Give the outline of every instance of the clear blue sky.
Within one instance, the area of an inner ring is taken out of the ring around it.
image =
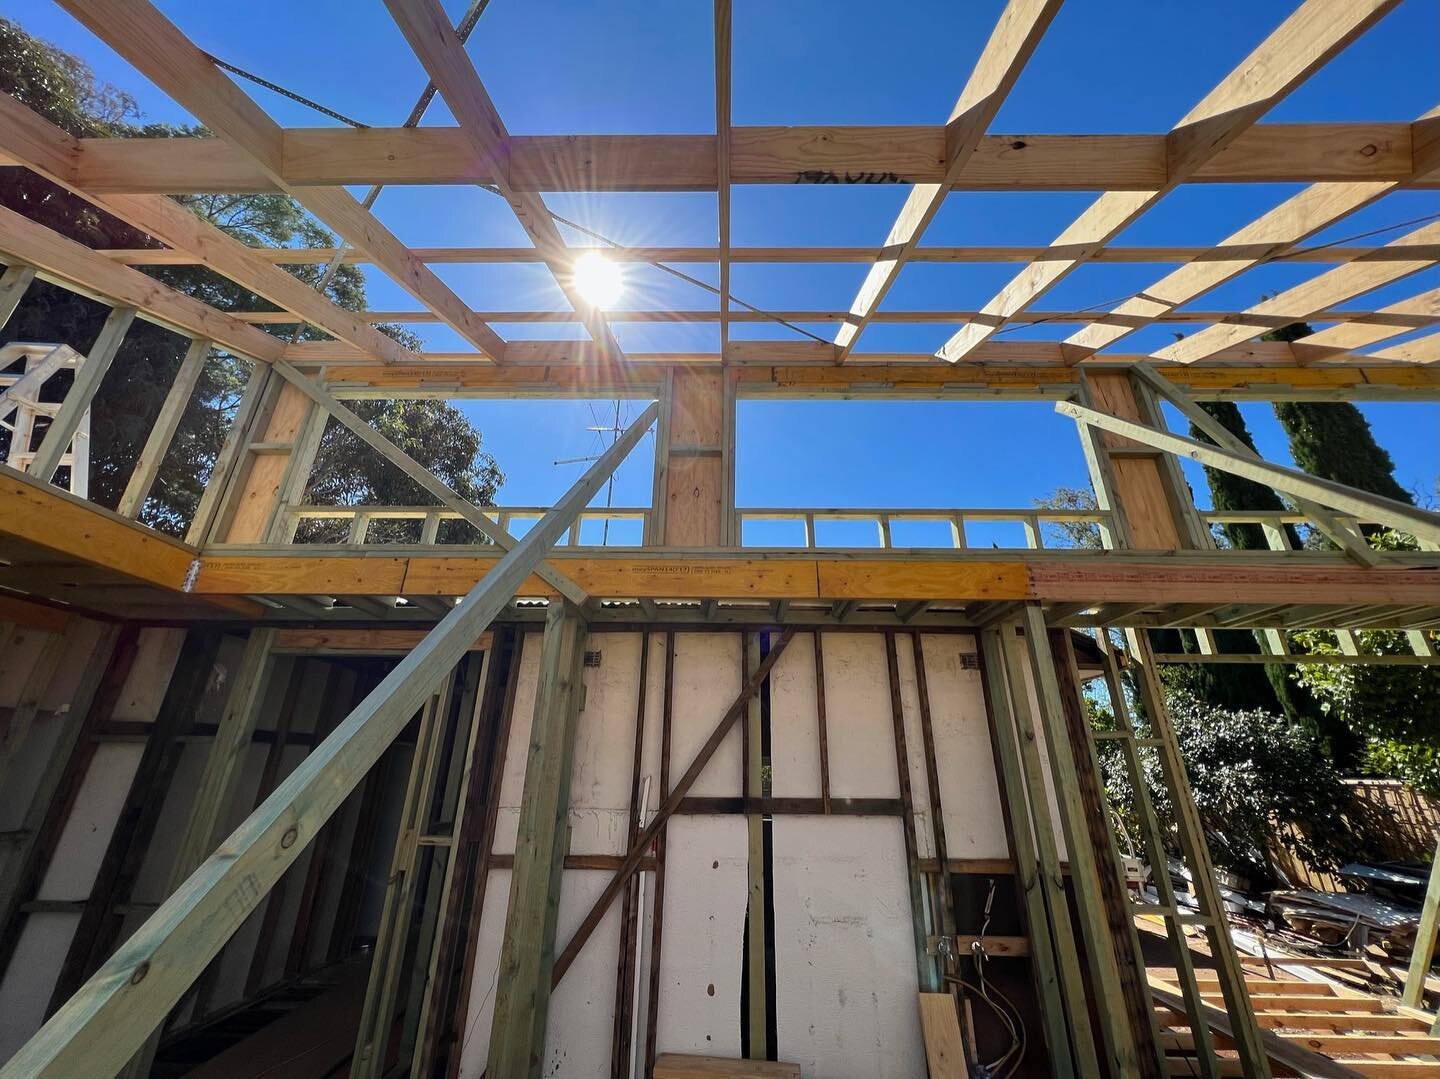
[[[1061,484],[1082,485],[1085,475],[1072,425],[1042,403],[741,402],[738,500],[741,504],[1021,506]],[[509,128],[516,133],[710,132],[714,123],[711,6],[708,0],[492,1],[471,40],[470,51]],[[1004,4],[999,0],[914,0],[898,5],[855,0],[735,0],[734,123],[942,123]],[[1295,8],[1295,0],[1068,0],[991,128],[1016,133],[1164,132]],[[400,123],[426,79],[379,0],[249,0],[239,17],[233,4],[161,0],[163,9],[204,49],[373,125]],[[1406,1],[1266,117],[1266,121],[1409,121],[1440,102],[1440,3]],[[549,503],[579,471],[552,461],[593,453],[598,441],[585,427],[610,422],[610,402],[466,402],[508,477],[501,499],[511,504]],[[905,197],[902,187],[737,187],[732,240],[734,244],[879,244]],[[527,244],[524,234],[502,201],[473,188],[391,188],[376,210],[401,239],[414,245]],[[931,244],[1045,243],[1094,197],[1088,193],[953,193],[925,238]],[[548,195],[550,207],[629,244],[711,244],[716,238],[713,194]],[[1203,185],[1177,191],[1118,239],[1133,244],[1211,244],[1294,193],[1299,185]],[[89,61],[100,77],[134,94],[147,119],[185,122],[190,117],[49,0],[0,0],[0,13]],[[738,266],[733,270],[733,292],[762,307],[847,307],[864,273],[863,266]],[[1440,403],[1363,405],[1405,485],[1433,498],[1440,462]],[[980,306],[1014,273],[1014,265],[908,266],[885,303],[891,309]],[[564,309],[559,292],[538,267],[450,267],[436,269],[474,308]],[[1074,309],[1126,297],[1168,272],[1164,265],[1097,265],[1081,267],[1035,306],[1040,310]],[[1248,305],[1323,268],[1291,263],[1258,268],[1199,299],[1196,309]],[[1309,242],[1326,242],[1440,211],[1440,194],[1395,193]],[[619,325],[621,344],[638,350],[715,348],[714,326]],[[931,350],[949,335],[947,326],[878,324],[866,331],[861,350]],[[711,304],[705,293],[637,269],[626,301],[635,306]],[[1263,454],[1288,463],[1284,438],[1266,404],[1243,407]],[[1356,299],[1349,307],[1378,307],[1440,285],[1434,268]],[[282,125],[329,126],[335,122],[246,83],[258,102]],[[648,502],[650,465],[639,452],[617,480],[616,504]],[[372,271],[369,302],[376,309],[415,309],[414,300]],[[1171,338],[1159,327],[1121,341],[1119,351],[1149,351]],[[1057,339],[1075,327],[1052,324],[1005,333],[1008,340]],[[446,327],[419,326],[429,348],[466,349]],[[556,325],[501,325],[505,337],[558,337]],[[783,327],[741,325],[735,335],[789,339]],[[438,98],[425,123],[454,122]],[[684,268],[714,282],[713,266]]]

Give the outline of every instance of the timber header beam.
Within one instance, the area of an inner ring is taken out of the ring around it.
[[[66,181],[93,193],[251,193],[343,184],[425,185],[494,183],[495,173],[457,127],[363,129],[282,128],[278,140],[278,172],[274,176],[238,147],[218,138],[85,138],[67,166]],[[736,126],[732,129],[730,179],[731,184],[909,184],[942,182],[946,172],[946,127],[939,125]],[[1187,183],[1290,183],[1385,181],[1440,188],[1440,177],[1419,162],[1424,130],[1405,122],[1257,124],[1185,179]],[[513,135],[509,179],[518,191],[710,191],[718,184],[714,134]],[[1162,187],[1170,180],[1165,134],[991,134],[984,136],[953,183],[951,190],[1142,191]]]

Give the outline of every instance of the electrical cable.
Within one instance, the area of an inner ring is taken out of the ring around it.
[[[224,69],[295,102],[357,129],[368,129],[372,126],[358,121],[313,100],[205,52],[207,59]],[[749,311],[823,344],[831,344],[828,340],[780,316],[749,303],[731,293],[725,298]],[[663,262],[646,260],[645,263],[718,297],[722,295],[720,289]],[[623,244],[564,217],[546,207],[546,212],[554,221],[614,248],[624,248]],[[455,29],[463,45],[490,0],[476,0]],[[402,127],[415,128],[438,90],[432,80],[427,85]],[[322,274],[317,290],[323,292],[333,278],[349,246],[342,243]],[[367,210],[372,207],[384,185],[374,185],[361,203]],[[477,186],[498,197],[501,193],[496,186],[482,183]]]
[[[723,297],[719,288],[662,262],[645,260],[645,264],[653,267],[806,337],[824,344],[831,344],[827,339],[774,313],[747,302],[731,294]],[[206,52],[207,58],[219,67],[306,107],[358,129],[367,129],[371,126]],[[1439,212],[1361,232],[1321,244],[1272,254],[1257,260],[1249,269],[1291,259],[1403,228],[1440,220]],[[547,208],[546,213],[556,222],[613,248],[624,248],[623,244]],[[474,0],[455,30],[464,44],[490,0]],[[430,80],[402,127],[412,128],[418,125],[438,89]],[[316,289],[323,292],[333,278],[349,245],[342,244],[326,268]],[[1022,323],[1014,323],[996,330],[993,337],[1062,320],[1062,315]],[[1126,295],[1079,308],[1077,313],[1086,313],[1119,304],[1133,297]],[[374,185],[361,204],[367,209],[372,207],[384,185]],[[500,192],[494,185],[478,184],[483,189],[498,196]],[[297,338],[303,325],[295,330]]]
[[[1010,1037],[1010,1044],[1000,1056],[991,1062],[976,1065],[974,1074],[991,1079],[1002,1079],[1014,1073],[1023,1061],[1028,1040],[1023,1015],[1002,991],[990,985],[985,974],[985,964],[989,961],[984,944],[992,918],[993,905],[997,887],[996,879],[990,878],[980,931],[971,946],[971,959],[975,969],[978,985],[958,975],[949,975],[947,979],[978,998],[990,1008],[1000,1020]]]

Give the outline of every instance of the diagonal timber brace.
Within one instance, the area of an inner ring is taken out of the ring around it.
[[[455,511],[504,551],[513,550],[518,541],[477,507],[459,495],[432,473],[387,439],[327,391],[286,362],[278,361],[272,365],[277,373],[299,389],[337,420],[449,508]],[[568,576],[542,562],[535,572],[574,604],[584,605],[590,596]]]
[[[1131,369],[1132,374],[1156,393],[1172,404],[1196,427],[1221,448],[1255,461],[1264,462],[1259,454],[1198,405],[1195,401],[1146,363],[1137,363]],[[1297,507],[1328,537],[1357,563],[1368,567],[1378,564],[1378,557],[1358,532],[1336,519],[1334,515],[1313,501],[1297,496],[1292,496]]]
[[[755,695],[794,636],[795,628],[786,628],[742,688],[686,770],[634,842],[621,865],[597,899],[553,965],[552,985],[557,985],[576,958],[611,904],[640,865],[646,852],[679,806],[735,723],[746,711],[750,698]]]
[[[1055,403],[1055,410],[1088,425],[1197,462],[1201,464],[1266,484],[1295,498],[1313,500],[1333,509],[1403,528],[1423,540],[1440,543],[1440,515],[1332,481],[1249,457],[1066,401]]]
[[[333,731],[0,1070],[0,1079],[114,1076],[260,902],[402,730],[436,685],[501,611],[559,537],[648,430],[659,412],[653,402],[565,495]]]

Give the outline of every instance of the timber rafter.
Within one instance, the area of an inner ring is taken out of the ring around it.
[[[1440,109],[1409,122],[1261,123],[1265,113],[1390,11],[1399,0],[1305,0],[1167,134],[1002,134],[986,130],[1060,4],[1031,0],[1008,3],[945,125],[736,126],[731,119],[731,5],[715,4],[716,130],[713,134],[523,135],[506,130],[469,56],[433,0],[390,0],[393,18],[459,120],[458,126],[347,129],[285,128],[274,121],[147,0],[61,0],[61,4],[218,134],[214,138],[73,139],[9,98],[0,102],[0,158],[31,168],[156,236],[163,249],[107,252],[102,259],[124,265],[204,264],[254,291],[278,307],[225,321],[210,311],[185,322],[144,302],[99,263],[47,265],[25,243],[0,243],[4,259],[181,329],[204,336],[253,358],[403,368],[383,382],[389,392],[433,393],[432,364],[468,370],[504,365],[551,367],[537,381],[568,394],[568,364],[602,375],[605,367],[814,364],[939,366],[932,355],[858,351],[859,334],[873,321],[958,326],[937,356],[956,365],[942,382],[996,388],[974,365],[1029,367],[1143,359],[1105,349],[1159,322],[1193,324],[1199,331],[1152,357],[1233,371],[1213,379],[1216,393],[1251,393],[1234,368],[1265,369],[1277,363],[1253,338],[1300,318],[1324,324],[1277,361],[1296,370],[1365,367],[1361,385],[1399,385],[1403,379],[1368,374],[1374,367],[1424,368],[1440,359],[1439,337],[1390,342],[1440,323],[1434,289],[1379,308],[1349,302],[1363,292],[1440,262],[1440,237],[1429,227],[1383,245],[1305,247],[1304,239],[1393,191],[1440,185]],[[731,340],[733,323],[769,321],[770,315],[724,301],[714,309],[602,313],[588,307],[569,285],[571,253],[540,197],[546,191],[715,191],[721,227],[714,247],[610,250],[615,261],[711,264],[727,294],[734,263],[860,262],[871,268],[850,310],[773,311],[791,324],[827,327],[833,341]],[[729,205],[733,186],[887,184],[908,186],[911,194],[886,243],[876,248],[739,247],[731,242]],[[344,189],[356,185],[486,185],[508,201],[534,243],[527,249],[410,248]],[[1039,247],[926,248],[922,232],[950,192],[968,190],[1100,190],[1099,200],[1052,244]],[[1115,248],[1113,238],[1179,184],[1296,182],[1311,185],[1214,247]],[[275,251],[245,248],[171,206],[163,194],[287,191],[343,237],[344,250]],[[900,311],[882,306],[890,286],[906,263],[1021,262],[1013,283],[979,310]],[[572,311],[474,310],[436,276],[432,263],[546,264],[571,303]],[[416,311],[345,312],[295,281],[276,265],[336,259],[376,265],[422,304]],[[1031,306],[1073,268],[1087,261],[1169,263],[1153,287],[1109,311],[1035,311]],[[1247,311],[1181,309],[1218,284],[1274,259],[1318,264],[1317,277]],[[610,322],[717,322],[719,350],[688,354],[621,351]],[[374,328],[390,320],[452,327],[475,351],[411,354]],[[505,341],[494,326],[533,323],[584,323],[593,341]],[[313,325],[335,338],[283,349],[247,329]],[[999,343],[993,338],[1011,327],[1056,323],[1056,340]],[[814,393],[853,392],[856,380],[890,394],[897,381],[885,376],[812,384]],[[1042,395],[1053,375],[1017,375]],[[1286,396],[1292,383],[1262,374],[1261,383]],[[0,219],[1,239],[16,223]]]

